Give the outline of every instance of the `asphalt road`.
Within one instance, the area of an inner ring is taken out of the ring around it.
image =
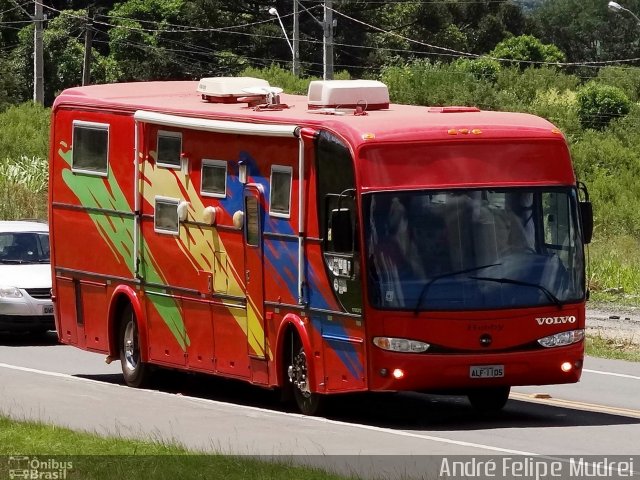
[[[640,454],[640,364],[587,357],[582,382],[572,385],[515,388],[504,412],[491,416],[481,416],[471,409],[465,397],[412,394],[371,394],[340,397],[327,418],[305,417],[283,408],[273,393],[232,381],[166,371],[156,390],[137,390],[122,386],[119,362],[104,364],[104,356],[57,344],[54,336],[37,342],[27,337],[0,336],[0,413],[19,419],[35,419],[81,430],[132,438],[144,438],[179,443],[193,449],[246,455],[293,456],[307,463],[326,463],[328,458],[350,471],[356,468],[353,458],[366,459],[364,468],[380,473],[387,468],[397,473],[399,467],[390,458],[404,465],[402,475],[414,476],[406,467],[408,455],[540,455],[555,458],[562,455],[613,455],[636,456]],[[383,478],[395,476],[387,471]],[[635,469],[640,471],[640,456]],[[403,457],[371,457],[379,455]]]

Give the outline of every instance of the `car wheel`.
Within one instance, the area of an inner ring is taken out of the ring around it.
[[[128,305],[123,312],[121,319],[119,336],[120,356],[122,370],[125,382],[129,386],[139,388],[148,385],[150,378],[150,366],[143,362],[141,358],[139,336],[139,331],[136,317],[131,305]]]
[[[302,344],[298,336],[294,334],[290,360],[287,370],[288,377],[293,389],[293,396],[299,411],[305,415],[313,416],[320,414],[324,407],[326,402],[326,398],[319,394],[311,392],[309,382],[309,364]]]

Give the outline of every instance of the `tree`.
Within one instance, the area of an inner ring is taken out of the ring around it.
[[[502,59],[513,60],[523,69],[528,66],[545,63],[553,63],[565,61],[565,55],[554,45],[548,44],[544,44],[535,37],[528,35],[523,35],[518,37],[512,37],[499,43],[488,55],[492,57]]]
[[[605,0],[554,0],[545,2],[534,12],[532,17],[536,24],[536,35],[545,42],[553,43],[566,54],[568,61],[575,62],[610,60],[640,57],[640,45],[638,41],[638,27],[631,15],[615,14],[609,11]],[[636,12],[640,9],[640,0],[624,0],[625,7]]]
[[[583,128],[589,128],[598,130],[602,130],[613,120],[624,116],[629,113],[631,106],[631,102],[621,89],[613,86],[605,85],[594,82],[590,82],[577,92],[578,110],[578,115]]]

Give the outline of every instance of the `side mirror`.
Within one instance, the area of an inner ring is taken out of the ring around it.
[[[340,208],[338,209],[332,209],[331,211],[329,227],[329,239],[333,245],[333,250],[337,252],[353,252],[353,241],[354,237],[353,232],[351,213],[350,209],[346,208]]]
[[[593,233],[593,209],[591,201],[580,201],[579,204],[579,208],[582,226],[583,242],[588,245],[591,242]]]

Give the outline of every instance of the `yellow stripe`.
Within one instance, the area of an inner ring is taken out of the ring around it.
[[[515,392],[510,393],[510,399],[548,405],[565,408],[617,415],[635,418],[640,418],[640,410],[609,406],[569,400],[552,398],[536,398],[536,394],[526,394]]]

